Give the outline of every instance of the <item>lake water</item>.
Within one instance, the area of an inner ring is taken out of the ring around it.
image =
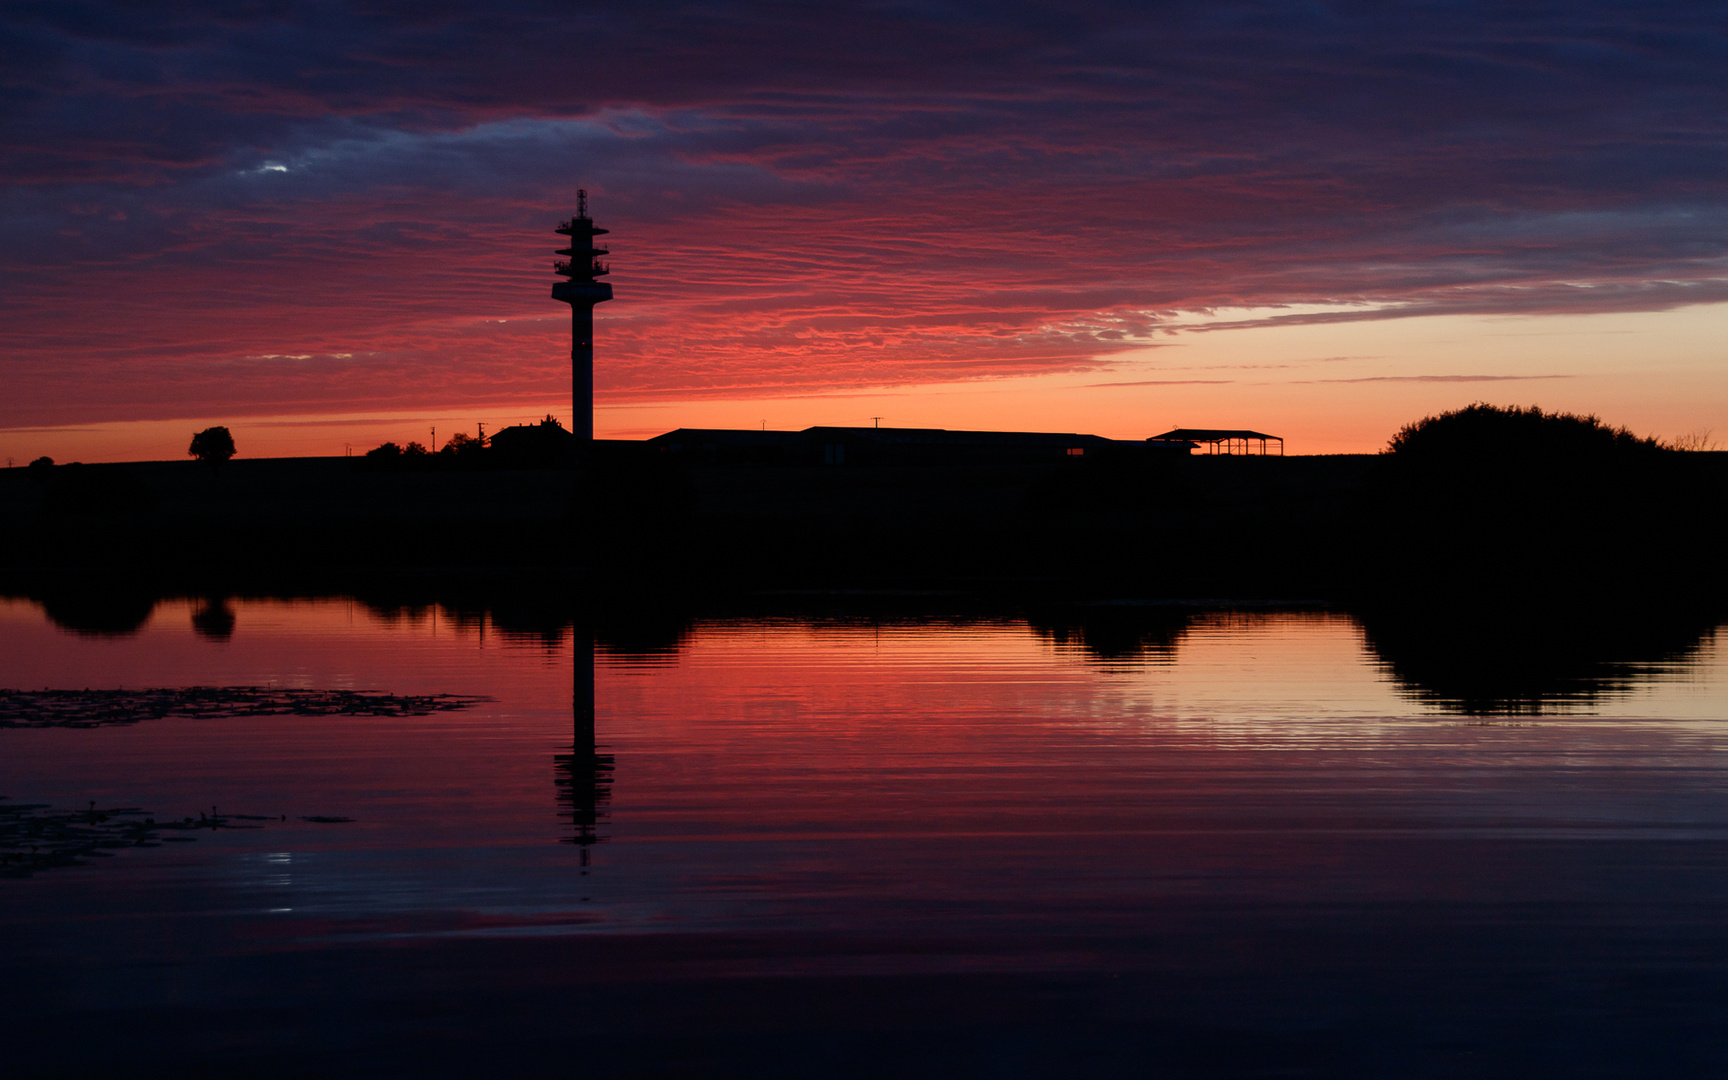
[[[0,688],[74,691],[52,724],[11,699],[15,726],[0,728],[0,796],[66,823],[158,822],[138,843],[62,864],[18,857],[0,883],[0,962],[9,992],[0,1038],[30,1073],[459,1075],[552,1067],[582,1076],[1720,1075],[1728,1054],[1728,635],[1704,626],[1509,664],[1503,638],[1489,656],[1325,612],[1120,609],[1069,617],[774,615],[619,626],[521,628],[481,610],[372,608],[351,599],[145,602],[130,620],[90,622],[19,599],[0,601]],[[167,693],[143,719],[119,692],[193,687],[467,696],[466,707],[373,716],[189,706]],[[593,736],[583,725],[591,663]]]

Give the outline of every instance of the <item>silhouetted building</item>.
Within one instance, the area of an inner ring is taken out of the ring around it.
[[[559,465],[568,462],[579,447],[579,438],[565,429],[551,416],[537,423],[511,426],[498,431],[490,437],[489,444],[495,460],[515,467],[529,467]]]
[[[1205,447],[1208,454],[1239,455],[1251,454],[1268,455],[1268,442],[1277,442],[1280,456],[1284,454],[1284,442],[1281,437],[1244,429],[1187,429],[1179,428],[1153,437],[1151,441],[1187,441]]]
[[[609,231],[595,227],[588,215],[586,190],[579,190],[577,214],[554,231],[569,238],[569,246],[555,252],[569,258],[554,263],[555,271],[570,280],[554,284],[551,295],[554,299],[571,304],[573,319],[572,337],[573,433],[582,446],[593,439],[593,306],[613,298],[612,285],[595,280],[609,273],[609,268],[599,257],[609,253],[609,249],[593,245],[593,238]]]
[[[1046,462],[1105,455],[1187,455],[1196,444],[1181,440],[1117,441],[1093,435],[1069,433],[954,431],[944,429],[817,426],[798,431],[681,428],[648,440],[648,445],[670,455],[701,460],[839,466],[862,464],[936,464],[978,462]]]

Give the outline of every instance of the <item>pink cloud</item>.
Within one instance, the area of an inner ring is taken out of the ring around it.
[[[563,309],[548,299],[553,225],[583,182],[614,242],[616,302],[601,309],[600,387],[608,397],[701,396],[898,385],[1093,368],[1121,351],[1157,344],[1173,312],[1318,304],[1355,310],[1275,314],[1213,328],[1450,313],[1641,310],[1728,299],[1728,97],[1715,66],[1725,18],[1712,7],[1587,5],[1541,15],[1467,6],[1348,14],[1277,5],[1210,10],[1084,4],[1055,19],[1027,9],[737,6],[705,11],[639,5],[603,17],[501,7],[483,19],[438,5],[250,17],[189,4],[147,19],[125,8],[31,9],[6,17],[18,62],[0,82],[0,149],[10,161],[0,222],[0,425],[230,412],[377,409],[431,401],[539,400],[568,384]],[[566,43],[575,35],[591,50],[574,65]]]

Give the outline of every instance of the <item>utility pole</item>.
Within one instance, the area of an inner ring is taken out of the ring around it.
[[[551,296],[555,299],[570,304],[572,311],[572,358],[573,431],[585,450],[593,441],[593,307],[614,297],[611,285],[595,279],[609,274],[609,268],[599,257],[609,254],[609,248],[594,245],[594,237],[608,233],[605,229],[596,228],[589,216],[586,190],[579,190],[577,211],[571,220],[562,222],[555,232],[569,238],[569,245],[555,252],[569,258],[554,263],[554,271],[570,280],[553,284]]]

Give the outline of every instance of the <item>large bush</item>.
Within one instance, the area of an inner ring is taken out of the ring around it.
[[[1467,407],[1430,416],[1405,426],[1391,439],[1385,452],[1407,460],[1442,459],[1447,461],[1514,458],[1521,461],[1556,458],[1601,460],[1610,457],[1646,460],[1666,449],[1653,438],[1640,437],[1623,427],[1612,427],[1594,415],[1546,412],[1539,407],[1506,407],[1477,403]]]
[[[1480,403],[1410,423],[1391,440],[1374,475],[1372,520],[1385,528],[1370,551],[1398,587],[1445,594],[1531,591],[1642,600],[1706,584],[1717,575],[1699,561],[1685,538],[1709,531],[1717,517],[1718,479],[1696,459],[1593,417]]]

